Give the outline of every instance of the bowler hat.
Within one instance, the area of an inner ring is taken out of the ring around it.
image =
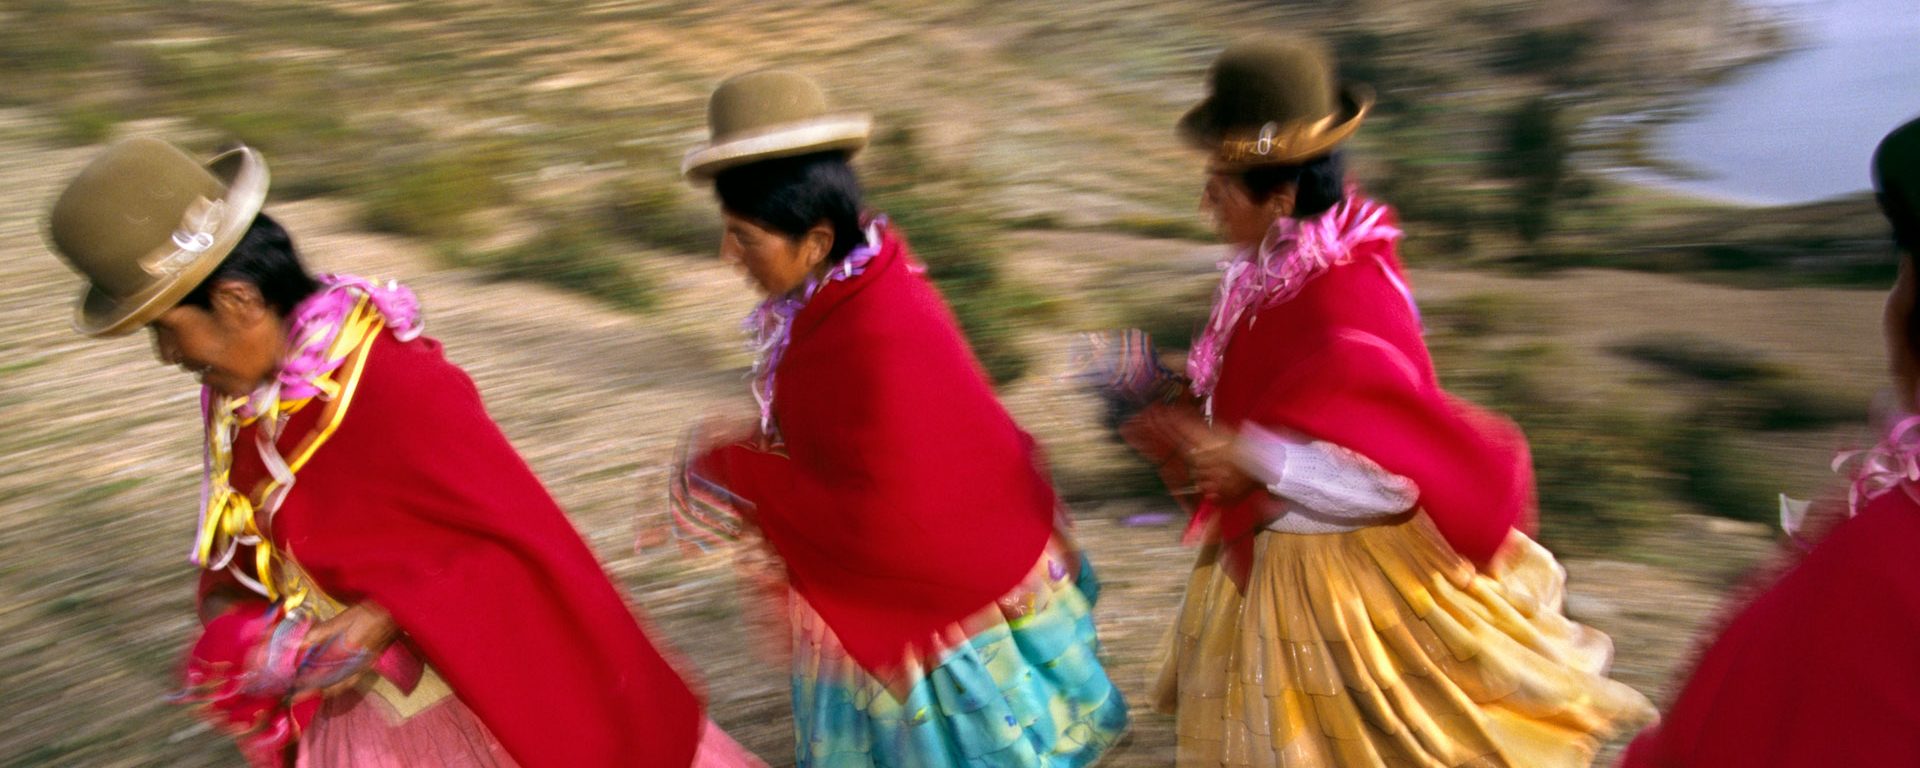
[[[115,336],[132,332],[171,308],[215,270],[244,235],[264,204],[269,182],[268,168],[258,152],[244,146],[224,151],[203,164],[167,142],[151,138],[132,138],[113,145],[90,162],[57,198],[46,221],[46,237],[53,251],[88,281],[75,309],[74,327],[90,336]]]
[[[761,70],[731,77],[720,84],[710,98],[708,110],[710,142],[686,153],[681,173],[692,182],[709,181],[720,170],[759,160],[833,150],[856,151],[865,145],[873,127],[870,116],[832,113],[821,88],[805,76],[781,70]]]
[[[1281,37],[1244,40],[1227,48],[1216,60],[1208,73],[1209,95],[1179,120],[1178,130],[1185,139],[1197,147],[1211,151],[1215,168],[1240,169],[1264,165],[1293,165],[1328,153],[1353,134],[1373,104],[1372,90],[1362,85],[1338,86],[1333,58],[1319,42],[1302,38]]]

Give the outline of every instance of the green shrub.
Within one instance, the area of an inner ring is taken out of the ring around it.
[[[1455,393],[1481,403],[1517,421],[1529,443],[1535,473],[1542,539],[1561,552],[1603,553],[1632,540],[1635,534],[1655,522],[1653,502],[1660,491],[1655,455],[1648,451],[1650,428],[1624,410],[1578,402],[1561,396],[1542,376],[1542,372],[1557,365],[1555,349],[1541,346],[1488,350],[1463,345],[1449,348],[1439,361],[1449,366],[1444,378]]]
[[[1457,261],[1472,257],[1474,240],[1493,217],[1485,211],[1491,204],[1449,182],[1447,164],[1412,148],[1426,145],[1415,133],[1412,137],[1389,141],[1382,151],[1383,173],[1371,183],[1374,197],[1392,204],[1408,236],[1401,250],[1406,258],[1416,260]]]
[[[1516,234],[1530,247],[1540,243],[1555,226],[1563,190],[1570,168],[1569,160],[1573,150],[1571,129],[1557,102],[1547,97],[1535,97],[1526,101],[1505,118],[1500,151],[1489,159],[1492,173],[1513,183],[1513,194],[1507,217]]]
[[[366,206],[363,215],[366,226],[378,231],[437,240],[461,238],[472,231],[467,215],[489,206],[506,202],[510,197],[509,187],[496,175],[501,169],[501,158],[485,155],[473,156],[450,152],[418,159],[379,173],[362,196]]]
[[[1208,319],[1210,308],[1210,297],[1201,297],[1199,301],[1183,301],[1171,300],[1146,304],[1133,314],[1124,327],[1136,327],[1148,333],[1158,347],[1162,349],[1178,350],[1188,348],[1195,336]]]
[[[276,162],[270,158],[269,162],[273,162],[273,194],[276,199],[284,201],[308,199],[349,194],[360,188],[355,169],[345,164],[331,164],[320,162]]]
[[[76,146],[98,144],[108,139],[119,120],[118,115],[111,110],[96,105],[78,105],[60,111],[56,117],[58,126],[57,136],[63,142]]]
[[[877,121],[883,128],[863,156],[861,173],[868,186],[870,206],[889,215],[906,237],[915,255],[928,266],[928,276],[939,286],[979,361],[996,384],[1004,384],[1024,376],[1030,362],[1017,337],[1023,326],[1051,314],[1051,304],[1036,293],[1005,282],[1000,270],[1002,222],[997,221],[981,184],[964,168],[944,166],[922,152],[911,115],[882,115]]]
[[[102,37],[100,30],[101,15],[66,3],[39,2],[35,3],[8,3],[6,23],[0,25],[0,74],[10,81],[7,92],[27,77],[68,75],[85,71],[98,65],[103,57],[97,47]]]
[[[1494,67],[1509,74],[1541,74],[1550,76],[1565,85],[1575,85],[1580,78],[1573,77],[1569,63],[1585,59],[1600,38],[1596,23],[1582,24],[1521,30],[1504,39],[1500,48],[1495,51],[1492,63]]]
[[[1208,319],[1218,279],[1196,280],[1178,284],[1167,281],[1158,281],[1132,289],[1110,300],[1121,307],[1117,327],[1138,328],[1146,332],[1162,350],[1182,350],[1188,347],[1192,339]]]
[[[258,104],[238,110],[212,109],[202,116],[201,122],[261,149],[274,157],[312,157],[336,150],[351,135],[343,117],[321,105],[301,105],[296,102],[283,104]]]
[[[491,279],[533,281],[592,296],[624,310],[645,311],[654,307],[658,300],[656,287],[644,273],[636,269],[632,258],[617,252],[588,230],[563,223],[549,226],[533,239],[521,245],[484,253],[472,253],[454,245],[442,245],[441,257],[453,265],[477,268]]]
[[[219,50],[203,45],[182,47],[148,47],[137,49],[134,73],[147,99],[169,103],[177,107],[190,107],[224,102],[255,78],[265,81],[258,64],[251,64],[233,50]]]
[[[1513,414],[1527,437],[1532,454],[1538,494],[1541,538],[1559,549],[1591,553],[1604,552],[1631,541],[1635,533],[1657,522],[1653,503],[1659,495],[1659,474],[1652,466],[1653,458],[1646,448],[1646,426],[1620,409],[1566,407],[1528,408]]]
[[[1783,376],[1739,386],[1727,394],[1724,425],[1735,428],[1766,430],[1795,430],[1812,429],[1864,420],[1868,404],[1795,376]]]
[[[940,287],[980,362],[997,385],[1019,379],[1028,369],[1030,359],[1016,338],[1022,325],[1048,313],[1048,304],[1034,292],[1004,283],[999,269],[998,228],[991,221],[960,206],[947,204],[907,190],[879,194],[884,209],[905,235],[915,255],[927,264],[929,277]]]
[[[599,207],[597,217],[609,234],[633,243],[677,253],[705,256],[716,254],[721,226],[715,203],[700,205],[681,193],[679,182],[655,181],[623,181],[611,185],[608,197]]]
[[[1467,339],[1479,339],[1492,336],[1538,331],[1551,321],[1542,307],[1536,303],[1519,296],[1487,293],[1470,295],[1443,302],[1437,302],[1423,307],[1422,315],[1428,326]]]
[[[1696,337],[1662,337],[1645,338],[1615,347],[1616,352],[1682,377],[1715,384],[1708,405],[1700,410],[1696,417],[1721,428],[1753,430],[1784,430],[1811,429],[1858,420],[1865,414],[1866,404],[1806,379],[1788,368],[1768,360],[1759,352]]]
[[[1193,217],[1141,215],[1129,215],[1115,218],[1101,229],[1152,238],[1189,240],[1209,243],[1217,241],[1217,233]]]
[[[1755,382],[1777,378],[1784,375],[1784,370],[1756,351],[1704,338],[1689,336],[1659,335],[1643,337],[1614,347],[1613,351],[1629,358],[1681,376],[1709,382]]]
[[[1770,523],[1777,518],[1779,488],[1769,480],[1765,469],[1738,449],[1731,431],[1716,424],[1712,416],[1697,414],[1682,423],[1657,443],[1666,460],[1662,463],[1673,471],[1677,495],[1711,514],[1736,519]]]
[[[1007,229],[1050,231],[1067,230],[1072,228],[1060,215],[1050,212],[1031,212],[1005,219],[1002,222]]]

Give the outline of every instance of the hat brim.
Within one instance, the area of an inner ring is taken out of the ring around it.
[[[1177,133],[1184,142],[1195,149],[1210,150],[1216,146],[1222,135],[1222,130],[1217,126],[1214,116],[1216,110],[1214,97],[1209,95],[1186,112],[1176,124]]]
[[[1262,158],[1261,162],[1238,164],[1250,167],[1257,165],[1294,164],[1326,154],[1350,137],[1365,120],[1375,102],[1374,90],[1363,84],[1342,84],[1340,91],[1340,108],[1333,123],[1307,141]],[[1195,148],[1211,152],[1217,150],[1225,138],[1225,126],[1220,126],[1215,118],[1214,98],[1210,95],[1184,114],[1177,124],[1177,130],[1182,139]]]
[[[166,280],[161,280],[133,296],[115,297],[91,284],[83,290],[75,311],[74,326],[81,334],[97,337],[121,336],[132,333],[173,307],[212,273],[240,241],[264,206],[270,180],[268,168],[262,156],[251,148],[243,146],[219,154],[207,162],[206,167],[227,186],[222,214],[210,246]]]
[[[693,149],[685,155],[681,169],[683,175],[689,182],[706,183],[722,170],[760,160],[834,150],[854,152],[866,146],[872,131],[872,118],[862,115],[826,117],[783,125],[752,135],[733,138]]]

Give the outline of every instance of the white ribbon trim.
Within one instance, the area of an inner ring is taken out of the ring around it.
[[[146,271],[157,276],[169,276],[188,266],[213,247],[226,211],[226,202],[199,197],[187,207],[177,228],[169,238],[175,248],[172,252],[143,266]]]

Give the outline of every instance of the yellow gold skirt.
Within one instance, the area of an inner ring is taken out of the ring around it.
[[[1159,709],[1176,715],[1180,766],[1504,766],[1534,768],[1589,765],[1601,738],[1656,716],[1646,697],[1605,675],[1613,651],[1609,637],[1570,620],[1561,612],[1565,573],[1547,550],[1516,531],[1483,573],[1451,549],[1425,515],[1412,515],[1404,522],[1333,534],[1259,533],[1245,591],[1227,575],[1214,545],[1202,550],[1190,580],[1155,696]]]

